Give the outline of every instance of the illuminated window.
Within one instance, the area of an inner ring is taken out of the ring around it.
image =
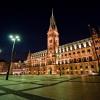
[[[68,47],[66,47],[66,51],[68,51]]]
[[[84,47],[86,47],[86,42],[83,43]]]
[[[61,48],[59,48],[59,53],[61,53]]]
[[[91,46],[91,42],[90,41],[88,42],[89,46]]]
[[[74,47],[75,51],[77,49],[76,45],[75,43]]]
[[[72,46],[70,46],[70,50],[72,50]]]
[[[81,44],[79,42],[78,47],[81,48]]]

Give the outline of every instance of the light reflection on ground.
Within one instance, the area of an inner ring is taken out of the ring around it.
[[[66,76],[56,76],[51,75],[47,76],[46,75],[32,76],[27,76],[21,75],[23,76],[11,76],[10,75],[9,80],[5,80],[5,76],[0,76],[0,100],[34,100],[99,100],[100,98],[100,94],[99,96],[100,90],[100,76]]]

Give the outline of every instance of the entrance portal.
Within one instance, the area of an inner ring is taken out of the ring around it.
[[[52,74],[52,70],[51,66],[48,70],[48,74],[51,75]]]

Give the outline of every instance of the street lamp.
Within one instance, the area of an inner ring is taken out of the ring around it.
[[[20,42],[20,36],[18,35],[10,35],[9,37],[13,43],[11,54],[11,58],[10,67],[9,65],[8,70],[6,76],[6,80],[8,80],[9,74],[10,72],[11,74],[12,63],[13,55],[15,44],[16,42]]]
[[[2,51],[2,49],[0,49],[0,54]]]

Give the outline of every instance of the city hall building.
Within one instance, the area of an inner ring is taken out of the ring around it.
[[[27,55],[27,60],[25,62],[30,69],[31,74],[41,75],[46,74],[53,74],[66,75],[70,75],[74,74],[75,75],[90,74],[99,72],[99,68],[100,50],[100,38],[98,32],[97,33],[95,29],[90,29],[92,30],[91,33],[92,33],[91,37],[77,41],[75,41],[71,43],[65,44],[60,46],[59,43],[59,35],[58,31],[54,17],[53,13],[52,11],[52,15],[50,19],[50,25],[47,34],[47,50],[45,50],[33,53],[29,52],[28,57]]]

